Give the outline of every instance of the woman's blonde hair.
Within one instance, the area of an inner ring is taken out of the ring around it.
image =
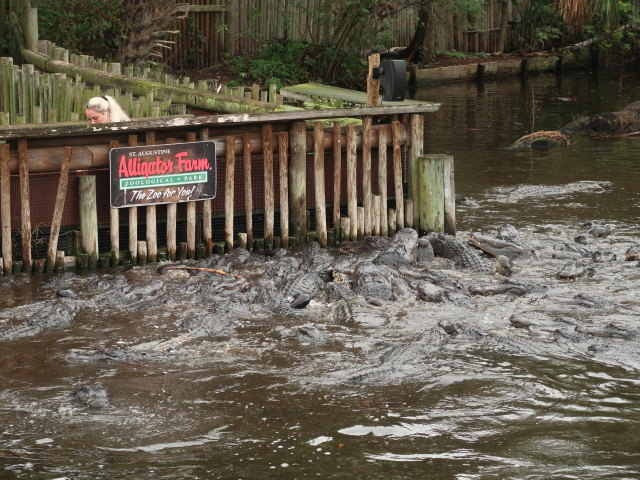
[[[106,114],[110,122],[118,122],[129,121],[130,117],[125,112],[115,99],[111,96],[107,95],[99,96],[89,99],[85,107],[88,110],[95,110],[96,112]]]

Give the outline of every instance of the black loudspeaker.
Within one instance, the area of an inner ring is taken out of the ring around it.
[[[379,79],[381,87],[383,91],[383,101],[403,101],[406,90],[407,78],[407,65],[405,60],[391,59],[382,60],[379,68],[374,70],[374,77]]]

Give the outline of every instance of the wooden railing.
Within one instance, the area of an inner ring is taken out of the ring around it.
[[[85,267],[181,258],[195,258],[241,246],[255,250],[294,246],[306,240],[317,240],[322,245],[374,235],[387,235],[407,226],[420,227],[421,190],[418,165],[423,153],[423,114],[438,110],[438,103],[309,111],[168,118],[89,126],[85,123],[63,123],[52,125],[0,126],[0,187],[3,265],[4,272],[55,270],[69,266]],[[189,142],[208,139],[216,142],[218,169],[218,195],[214,200],[120,209],[110,207],[105,188],[109,181],[107,169],[109,149],[126,146]],[[46,258],[32,258],[34,223],[40,232],[48,233]],[[66,249],[57,248],[58,236],[62,228],[77,233]],[[337,119],[347,117],[362,119],[362,126],[340,124]],[[177,232],[178,210],[184,210],[185,232]],[[53,176],[36,191],[30,186],[44,175]],[[108,229],[108,239],[99,246],[98,235]],[[438,209],[453,208],[452,195]],[[258,213],[263,227],[256,230],[253,221]],[[166,225],[166,231],[159,232],[158,225]],[[20,243],[20,252],[14,250],[14,243]],[[120,242],[126,232],[127,246]],[[19,231],[19,242],[11,234]],[[145,221],[140,223],[137,216],[144,215]],[[165,244],[158,246],[160,236]],[[41,206],[34,210],[34,201]]]

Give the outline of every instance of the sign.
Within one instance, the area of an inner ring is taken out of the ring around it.
[[[143,205],[152,205],[212,199],[216,196],[216,148],[214,140],[195,142],[116,148],[110,150],[109,155],[111,206],[115,208]]]

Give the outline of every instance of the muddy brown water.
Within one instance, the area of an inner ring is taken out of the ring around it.
[[[0,479],[363,478],[404,478],[475,479],[486,478],[567,479],[638,478],[640,474],[640,268],[637,261],[624,261],[624,252],[639,239],[640,137],[605,140],[576,139],[570,147],[547,151],[515,151],[504,148],[531,129],[557,129],[577,116],[615,110],[639,97],[640,82],[620,84],[613,78],[577,73],[560,77],[548,75],[475,84],[428,87],[415,96],[443,103],[440,112],[427,116],[426,151],[454,155],[457,193],[474,202],[457,210],[459,238],[472,231],[487,231],[508,223],[517,227],[522,242],[535,250],[535,257],[517,260],[511,280],[530,286],[527,295],[464,296],[432,303],[396,284],[395,301],[368,302],[357,297],[341,303],[343,311],[321,294],[297,314],[275,314],[250,295],[257,285],[268,285],[263,273],[271,269],[277,290],[287,281],[286,262],[300,269],[324,265],[348,273],[383,249],[386,241],[366,241],[342,250],[288,252],[284,256],[211,258],[205,266],[227,268],[246,279],[248,286],[228,277],[183,271],[158,272],[157,265],[125,270],[0,278]],[[595,219],[613,227],[611,235],[591,239],[586,249],[616,254],[617,260],[592,264],[595,275],[566,282],[555,277],[567,260],[552,257],[557,244],[572,243],[584,223]],[[463,287],[496,285],[501,278],[459,270],[441,258],[429,266]],[[84,385],[106,390],[108,405],[92,407],[78,401],[73,392]]]

